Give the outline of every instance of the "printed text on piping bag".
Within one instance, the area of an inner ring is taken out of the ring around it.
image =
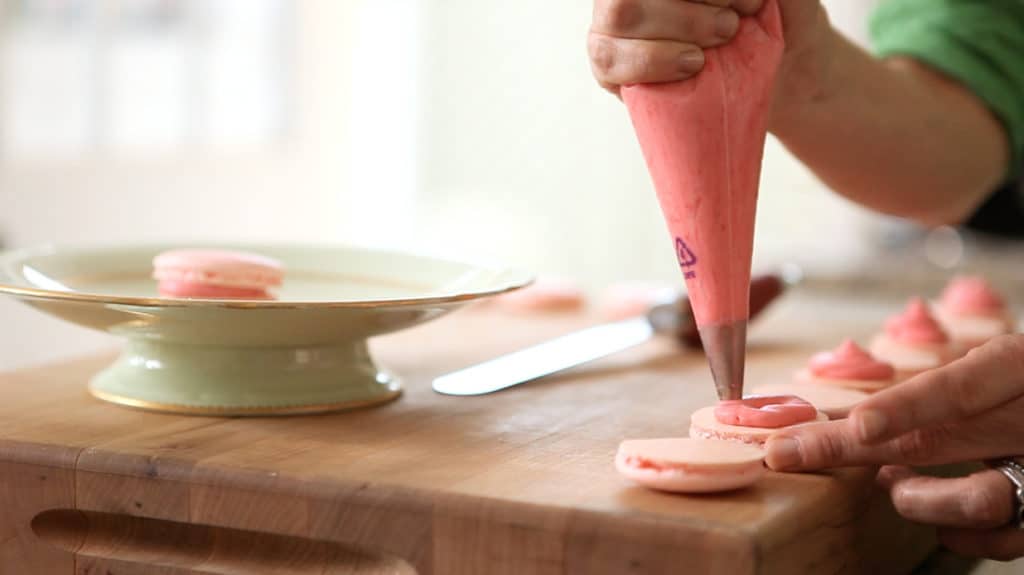
[[[734,389],[724,395],[734,396],[742,391],[742,364],[733,369],[715,369],[716,348],[728,347],[741,363],[745,341],[745,324],[749,314],[749,289],[757,192],[775,76],[784,48],[781,20],[776,0],[767,0],[757,16],[742,18],[736,37],[723,46],[705,51],[705,66],[697,76],[684,82],[626,86],[621,92],[628,109],[675,246],[676,253],[721,396],[725,378]],[[724,331],[735,336],[736,342],[718,345],[707,336]]]

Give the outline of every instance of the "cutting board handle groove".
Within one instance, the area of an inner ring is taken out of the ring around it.
[[[115,514],[67,509],[51,509],[38,514],[31,520],[31,529],[38,538],[57,548],[79,555],[154,565],[192,569],[214,575],[244,575],[265,574],[300,575],[320,574],[325,572],[358,575],[417,575],[417,571],[406,561],[393,556],[323,540]]]

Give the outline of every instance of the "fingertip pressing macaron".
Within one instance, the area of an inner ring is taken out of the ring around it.
[[[684,493],[706,493],[728,491],[750,486],[757,482],[765,473],[763,449],[734,442],[693,438],[660,438],[651,439],[626,440],[620,444],[615,460],[615,465],[619,473],[641,486],[661,491]]]
[[[283,279],[283,266],[277,260],[256,254],[238,251],[194,249],[165,251],[153,259],[153,278],[158,281],[158,292],[162,297],[208,299],[242,299],[263,300],[274,299],[268,288],[282,285]]]

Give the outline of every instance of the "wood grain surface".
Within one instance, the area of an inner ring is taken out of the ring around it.
[[[931,530],[900,520],[873,484],[874,470],[863,468],[804,475],[771,473],[754,488],[728,494],[697,496],[664,495],[632,486],[614,472],[611,459],[623,438],[686,435],[690,412],[715,400],[704,357],[661,339],[563,374],[487,396],[458,398],[436,395],[428,386],[434,376],[598,321],[588,314],[512,316],[482,306],[372,343],[379,361],[405,382],[405,396],[381,408],[328,415],[286,418],[222,419],[154,414],[108,405],[86,395],[85,382],[112,357],[93,358],[0,376],[0,574],[369,573],[470,574],[766,573],[907,573],[935,547]],[[788,380],[810,353],[850,336],[866,339],[901,302],[839,299],[794,292],[772,308],[752,331],[747,384]]]

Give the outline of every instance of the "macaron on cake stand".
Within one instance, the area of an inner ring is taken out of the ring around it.
[[[196,415],[281,415],[332,411],[384,403],[399,397],[401,385],[375,365],[366,344],[370,337],[400,330],[438,317],[470,301],[517,289],[532,281],[524,272],[479,266],[407,254],[351,247],[247,246],[215,246],[257,253],[283,262],[285,281],[271,301],[160,298],[151,263],[157,254],[182,245],[151,245],[108,248],[64,249],[45,247],[0,253],[0,291],[66,321],[113,334],[125,342],[120,358],[91,379],[89,391],[100,399],[137,408]]]

